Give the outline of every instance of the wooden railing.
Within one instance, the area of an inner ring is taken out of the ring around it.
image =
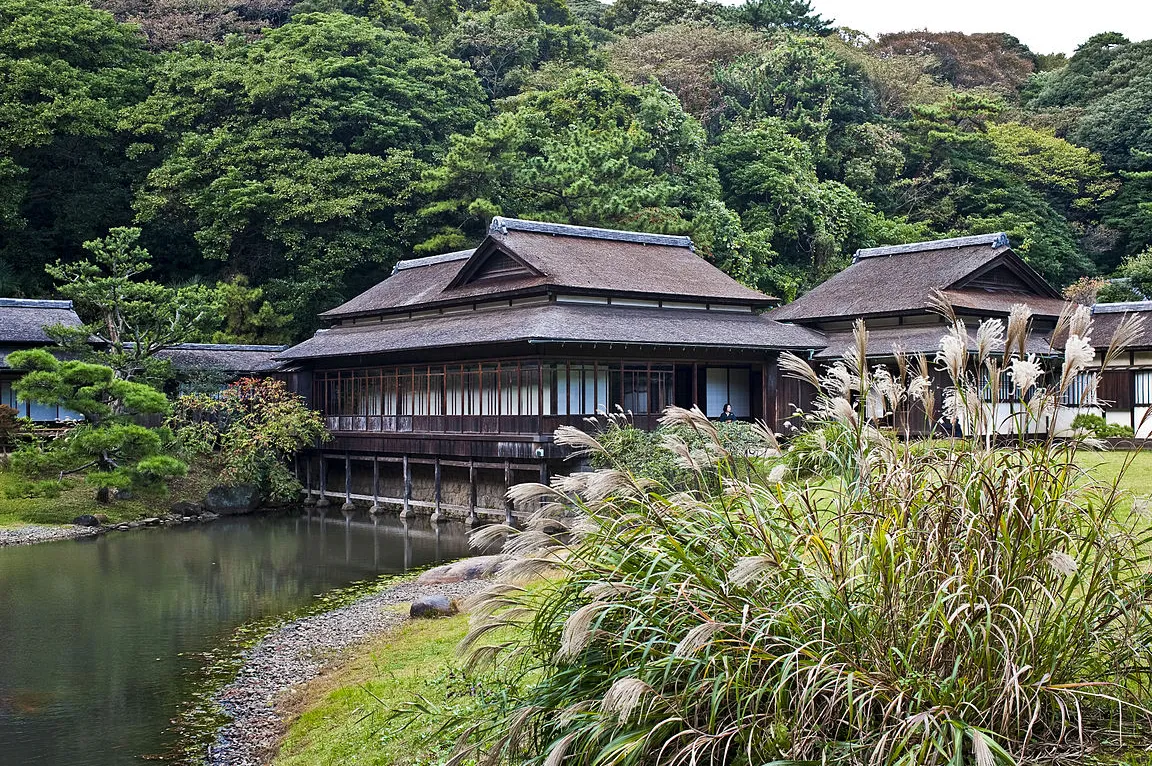
[[[592,427],[585,415],[361,415],[351,416],[325,416],[326,428],[335,433],[372,433],[459,434],[528,435],[549,434],[562,425],[569,425],[588,430]],[[631,421],[637,428],[652,429],[658,424],[659,414],[632,415]]]

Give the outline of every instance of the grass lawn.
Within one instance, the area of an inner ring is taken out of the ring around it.
[[[103,506],[95,501],[96,490],[81,478],[68,479],[67,488],[57,497],[9,497],[9,492],[23,479],[9,471],[0,468],[0,526],[16,526],[26,524],[45,524],[49,525],[68,524],[78,515],[104,513],[111,524],[165,513],[171,503],[179,499],[202,500],[208,489],[218,482],[218,468],[212,464],[199,463],[189,466],[188,476],[170,482],[168,495],[144,494],[130,500],[121,500]]]
[[[289,728],[274,766],[323,766],[327,764],[350,764],[410,766],[442,762],[450,753],[454,742],[436,735],[441,722],[437,716],[420,715],[406,728],[388,720],[389,713],[401,705],[421,698],[438,707],[450,706],[456,709],[473,704],[455,667],[455,647],[467,632],[468,617],[461,615],[449,618],[405,622],[398,630],[357,649],[347,663],[309,683],[287,701],[287,710],[300,715]]]
[[[1152,451],[1142,451],[1134,453],[1118,451],[1097,452],[1084,450],[1079,452],[1078,461],[1083,467],[1091,471],[1102,481],[1113,481],[1130,459],[1131,461],[1121,480],[1121,488],[1130,493],[1135,497],[1145,497],[1152,496]]]

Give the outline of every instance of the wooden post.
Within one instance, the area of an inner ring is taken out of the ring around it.
[[[316,503],[316,507],[323,508],[329,507],[330,503],[326,494],[327,484],[327,469],[325,456],[321,452],[319,467],[319,485],[320,495]]]
[[[449,521],[442,510],[442,482],[441,477],[442,473],[441,460],[437,457],[434,464],[434,511],[430,518],[433,523],[441,523]]]
[[[409,462],[409,458],[406,454],[403,458],[404,487],[403,508],[401,514],[401,518],[406,519],[414,517],[414,513],[411,507],[412,485],[411,467]]]
[[[374,456],[372,461],[373,463],[373,487],[372,491],[373,497],[373,503],[369,510],[370,514],[380,514],[383,510],[379,503],[379,497],[380,463],[378,458]]]
[[[341,508],[342,511],[352,511],[355,507],[352,502],[351,493],[351,485],[352,477],[350,452],[345,452],[345,501]]]
[[[550,478],[548,465],[546,461],[542,461],[539,467],[539,482],[541,485],[548,486]],[[547,501],[542,496],[539,503],[542,508]]]
[[[507,491],[512,487],[512,470],[510,460],[505,460],[505,488],[506,490],[504,504],[505,502],[506,519],[505,523],[509,526],[515,526],[514,505],[507,495]]]
[[[307,455],[306,460],[306,496],[304,500],[304,506],[310,506],[315,505],[316,501],[312,494],[312,462],[311,455]]]
[[[469,460],[469,507],[467,521],[468,525],[472,527],[478,527],[481,523],[476,513],[477,503],[477,489],[475,460]]]

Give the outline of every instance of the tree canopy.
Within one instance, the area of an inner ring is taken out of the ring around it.
[[[76,0],[0,0],[0,293],[47,297],[93,262],[83,243],[113,243],[130,227],[150,256],[146,282],[169,291],[206,291],[217,324],[195,330],[195,339],[292,340],[310,332],[317,315],[384,277],[397,258],[475,245],[494,214],[692,235],[704,256],[749,285],[791,299],[842,266],[856,247],[1004,229],[1027,261],[1061,287],[1087,276],[1106,279],[1152,244],[1152,41],[1134,42],[1115,32],[1092,36],[1070,58],[1033,51],[1011,35],[894,30],[871,39],[820,16],[807,0],[749,0],[738,6],[703,0],[289,0],[206,0],[90,0],[99,10]]]

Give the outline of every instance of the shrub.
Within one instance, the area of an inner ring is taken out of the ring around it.
[[[60,480],[52,480],[36,481],[20,479],[9,482],[4,490],[5,497],[11,499],[48,498],[58,498],[68,484]]]
[[[1134,436],[1134,432],[1131,427],[1118,424],[1109,424],[1104,417],[1088,413],[1081,413],[1072,420],[1071,427],[1075,430],[1083,430],[1098,438],[1121,438],[1126,437],[1130,438]]]
[[[300,485],[286,464],[299,449],[330,438],[319,414],[308,408],[302,397],[290,391],[282,381],[257,378],[242,378],[214,397],[198,394],[183,396],[176,404],[176,415],[169,421],[176,434],[176,442],[186,454],[204,453],[217,445],[224,460],[223,480],[238,484],[254,484],[261,492],[264,498],[286,502],[299,496]]]
[[[712,425],[697,412],[670,409],[665,418],[707,435],[712,462],[696,471],[717,470],[723,482],[680,493],[617,466],[515,489],[517,501],[543,497],[581,515],[564,540],[542,534],[548,510],[505,547],[526,556],[473,606],[474,626],[462,650],[502,627],[518,627],[506,643],[473,651],[472,662],[515,666],[528,680],[508,699],[458,724],[469,750],[484,751],[481,761],[538,764],[717,764],[814,763],[881,766],[1063,762],[1120,751],[1125,743],[1144,743],[1152,732],[1152,580],[1147,573],[1152,536],[1133,515],[1118,514],[1118,485],[1096,483],[1076,466],[1076,443],[1020,441],[1010,449],[992,447],[990,410],[979,396],[980,373],[1003,363],[1021,388],[1038,387],[1022,418],[1044,417],[1091,359],[1084,349],[1090,320],[1083,311],[1065,321],[1069,349],[1050,389],[1041,390],[1039,363],[1023,354],[1027,312],[1015,311],[1007,331],[993,323],[980,326],[977,354],[968,353],[964,326],[955,322],[938,358],[953,380],[945,401],[946,417],[964,420],[969,440],[938,440],[915,452],[870,425],[861,403],[872,389],[882,390],[891,410],[926,405],[929,390],[923,378],[865,369],[863,353],[849,356],[823,378],[793,356],[785,365],[819,389],[814,425],[846,433],[854,468],[818,485],[782,482],[782,467],[765,484],[742,481]],[[560,430],[561,442],[611,461],[600,442],[576,430]],[[526,590],[515,580],[549,570],[555,575]]]
[[[596,436],[604,451],[591,454],[590,461],[594,468],[614,467],[656,480],[671,488],[684,489],[695,487],[699,478],[691,466],[709,463],[710,438],[704,432],[682,424],[663,425],[654,431],[635,428],[626,415],[616,414],[602,419]],[[714,433],[721,446],[731,457],[734,466],[747,476],[757,465],[760,459],[778,455],[779,451],[772,436],[765,431],[762,425],[733,421],[710,423],[710,433]],[[704,479],[714,484],[720,477],[714,472],[707,472]]]
[[[13,443],[16,437],[20,434],[23,429],[16,409],[7,405],[0,405],[0,445],[8,445]]]

